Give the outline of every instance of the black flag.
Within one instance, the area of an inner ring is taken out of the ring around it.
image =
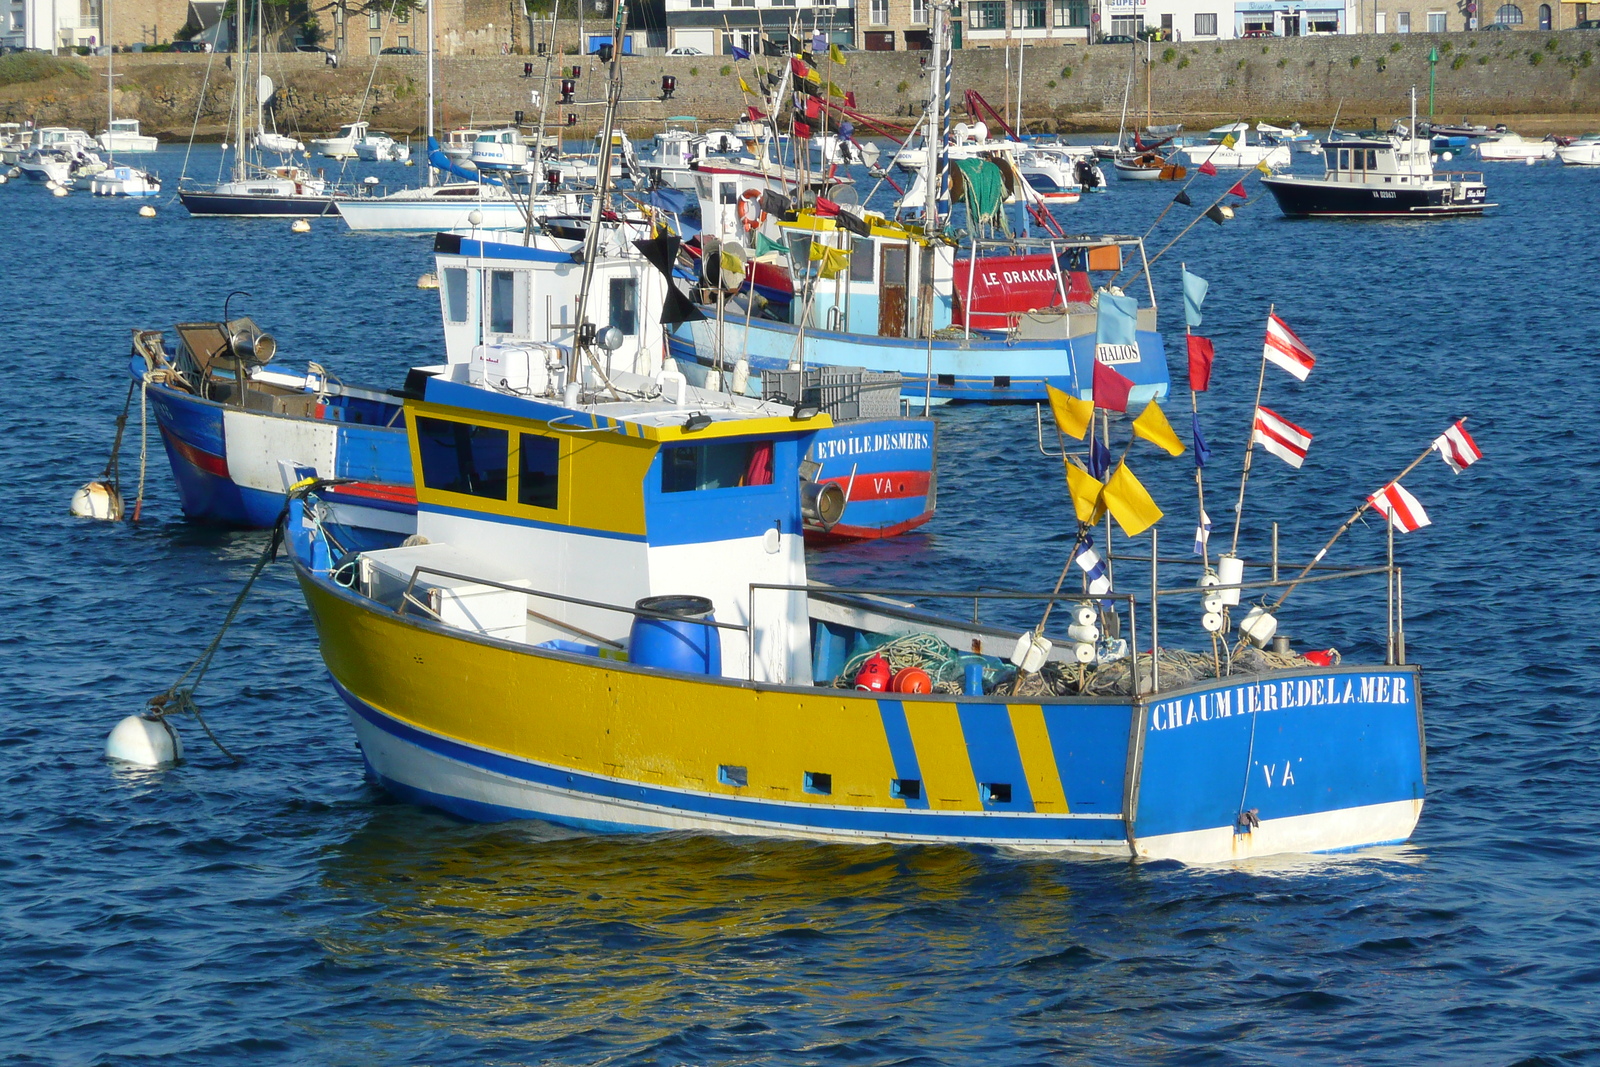
[[[836,217],[837,224],[846,231],[860,236],[871,237],[871,227],[863,217],[848,209],[841,208]]]
[[[661,314],[661,321],[664,326],[669,326],[687,322],[701,321],[707,318],[704,312],[678,289],[676,283],[669,281],[667,295]]]
[[[634,245],[648,261],[670,279],[673,275],[673,271],[681,241],[677,234],[668,234],[657,238],[636,240]]]
[[[1174,202],[1186,206],[1192,206],[1192,200],[1185,191],[1180,189],[1174,198]]]
[[[1232,208],[1226,205],[1215,204],[1205,212],[1206,217],[1219,225],[1223,224],[1225,220],[1230,219],[1234,216],[1234,212]]]

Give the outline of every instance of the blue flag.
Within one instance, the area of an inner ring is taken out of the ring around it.
[[[1108,448],[1097,439],[1091,436],[1087,466],[1090,474],[1100,481],[1104,481],[1112,466],[1111,455]]]
[[[812,51],[815,53],[820,53],[826,50],[828,46],[828,39],[826,35],[820,32],[813,34],[812,43]]]
[[[1202,509],[1200,515],[1200,521],[1196,529],[1193,555],[1204,556],[1212,528],[1211,521],[1208,514]]]
[[[1121,296],[1101,291],[1097,298],[1097,349],[1102,346],[1137,346],[1137,302],[1133,297]],[[1103,362],[1114,362],[1102,359]]]
[[[750,52],[736,45],[731,48],[732,57],[738,60],[748,60],[752,58]]]
[[[1186,324],[1191,328],[1199,327],[1202,323],[1201,306],[1208,292],[1209,286],[1208,282],[1200,276],[1190,273],[1185,267],[1182,271],[1182,283]]]
[[[1087,577],[1089,594],[1099,595],[1111,592],[1113,588],[1109,573],[1105,563],[1096,550],[1093,537],[1086,532],[1083,536],[1081,546],[1074,561]]]
[[[1197,468],[1203,468],[1210,456],[1210,450],[1202,435],[1198,412],[1193,412],[1192,417],[1192,433],[1194,457]]]

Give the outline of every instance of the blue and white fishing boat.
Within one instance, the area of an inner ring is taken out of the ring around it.
[[[686,831],[858,843],[954,843],[1207,862],[1405,842],[1423,809],[1425,778],[1419,671],[1400,661],[1345,667],[1238,643],[1232,655],[1127,654],[1177,630],[1172,601],[1190,606],[1185,621],[1203,641],[1198,600],[1240,587],[1159,589],[1154,604],[1106,590],[1059,607],[1056,626],[1023,633],[928,612],[913,602],[983,598],[979,590],[845,589],[811,583],[801,542],[809,489],[801,466],[806,437],[828,418],[729,394],[685,395],[670,368],[650,378],[619,371],[602,385],[583,356],[558,346],[537,346],[548,391],[513,393],[466,373],[432,376],[405,406],[418,494],[417,543],[344,556],[326,541],[314,492],[289,518],[293,561],[329,670],[373,779],[398,797],[475,820],[538,818],[594,832]],[[1346,573],[1353,581],[1393,573],[1380,566]]]

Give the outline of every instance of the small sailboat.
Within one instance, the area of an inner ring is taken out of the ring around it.
[[[137,120],[116,120],[115,113],[114,53],[107,52],[107,130],[100,135],[99,142],[106,149],[106,167],[79,179],[80,185],[85,183],[94,196],[118,196],[141,198],[157,196],[162,191],[159,176],[147,170],[124,163],[115,163],[115,151],[137,152],[154,151],[157,139],[140,135]],[[105,29],[109,40],[112,5],[106,0],[104,8]]]

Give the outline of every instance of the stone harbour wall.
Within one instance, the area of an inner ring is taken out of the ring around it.
[[[1419,113],[1426,113],[1429,50],[1437,48],[1435,108],[1441,118],[1492,121],[1536,116],[1577,133],[1585,118],[1600,114],[1600,31],[1555,32],[1380,35],[1155,44],[1130,46],[1065,46],[1028,49],[1023,68],[1024,119],[1031,133],[1116,128],[1126,90],[1131,121],[1143,122],[1147,88],[1155,122],[1183,122],[1193,130],[1237,119],[1326,124],[1338,110],[1343,126],[1405,117],[1412,86],[1419,91]],[[363,113],[377,128],[415,136],[423,122],[425,69],[422,57],[381,57],[375,75],[370,60],[348,60],[335,70],[314,54],[268,55],[267,72],[279,87],[274,107],[279,129],[315,137]],[[193,53],[116,56],[118,116],[139,118],[146,129],[169,139],[186,140],[199,112],[198,135],[216,139],[226,130],[234,79],[225,57]],[[711,123],[728,123],[744,106],[736,74],[753,81],[754,64],[710,57],[640,57],[627,62],[626,122],[645,130],[668,116],[692,115]],[[441,57],[437,69],[444,124],[508,122],[516,110],[535,115],[530,93],[542,85],[543,57],[482,55]],[[824,65],[825,72],[854,93],[861,111],[905,124],[920,111],[929,83],[919,53],[851,53],[847,66]],[[104,114],[104,59],[88,59],[90,78],[61,76],[0,86],[0,119],[100,128]],[[951,100],[959,116],[964,90],[977,89],[996,109],[1007,113],[1017,88],[1002,50],[976,49],[955,53]],[[550,102],[552,120],[563,125],[569,112],[588,130],[599,120],[606,71],[591,57],[561,56],[556,77],[581,64],[576,107]],[[664,73],[678,80],[672,100],[660,99]],[[523,63],[534,62],[536,77],[523,78]]]

